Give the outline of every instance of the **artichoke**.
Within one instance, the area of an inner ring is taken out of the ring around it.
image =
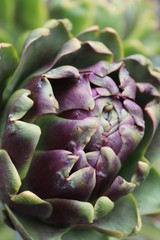
[[[19,62],[16,52],[12,45],[3,43],[0,45],[1,63],[0,82],[1,86],[0,99],[1,104],[0,119],[0,146],[0,198],[3,205],[3,212],[5,220],[10,226],[17,230],[23,239],[77,239],[77,233],[81,233],[84,239],[102,239],[100,232],[108,236],[122,237],[134,234],[140,230],[141,226],[140,212],[147,213],[140,204],[144,199],[142,193],[146,183],[151,185],[152,181],[144,181],[149,172],[150,164],[146,158],[149,153],[149,146],[160,120],[160,94],[159,90],[160,70],[152,66],[151,61],[141,55],[134,55],[120,59],[123,55],[121,40],[116,31],[110,28],[106,28],[101,31],[95,26],[85,30],[74,37],[71,33],[71,23],[66,19],[63,20],[51,20],[42,27],[31,32],[24,45]],[[147,210],[158,211],[158,207],[148,200]],[[159,184],[155,170],[151,170],[151,174],[147,179],[155,177]],[[146,202],[149,197],[147,193]]]

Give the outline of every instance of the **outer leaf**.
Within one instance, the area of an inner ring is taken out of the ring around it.
[[[16,122],[11,122],[5,130],[5,134],[4,134],[1,147],[7,151],[10,156],[12,156],[12,160],[17,169],[20,174],[21,178],[24,178],[28,170],[31,161],[40,136],[41,132],[39,127],[33,124],[28,123],[21,121],[14,121]],[[19,148],[16,147],[19,146]]]
[[[151,159],[152,164],[154,161],[158,161],[160,157],[160,123],[159,125],[156,132],[150,145],[148,151],[147,149],[146,155],[148,159]]]
[[[144,56],[140,54],[133,54],[135,55],[130,55],[130,56],[125,58],[124,60],[126,64],[127,69],[128,69],[131,76],[132,77],[133,77],[136,82],[146,82],[146,78],[147,80],[147,82],[159,87],[160,79],[160,70],[158,67],[154,67],[152,66],[152,62],[147,58]],[[136,73],[138,72],[139,74]]]
[[[96,40],[99,35],[99,27],[98,25],[94,25],[82,31],[77,34],[77,38],[81,41],[94,40]]]
[[[33,105],[33,101],[28,97],[30,95],[30,91],[25,89],[21,89],[21,90],[15,92],[10,98],[4,111],[3,110],[3,115],[1,120],[0,129],[0,142],[1,144],[3,134],[5,130],[6,123],[8,120],[13,122],[17,120],[22,118],[26,113]]]
[[[0,152],[0,176],[1,174],[0,183],[0,199],[3,200],[8,200],[8,196],[9,197],[17,193],[21,185],[21,181],[17,171],[10,158],[6,151],[1,149]]]
[[[112,211],[105,217],[92,224],[94,229],[105,234],[119,238],[127,236],[136,232],[140,230],[141,226],[141,222],[137,207],[135,200],[132,195],[127,195],[116,202],[113,211]]]
[[[118,60],[122,58],[124,54],[123,51],[123,47],[122,42],[119,35],[118,34],[114,29],[110,28],[107,28],[103,29],[99,38],[100,40],[101,41],[113,52],[114,56],[114,60]]]
[[[77,35],[78,39],[79,39],[82,41],[92,40],[99,41],[105,44],[111,51],[114,55],[114,60],[118,60],[123,57],[124,53],[123,52],[123,47],[122,42],[119,35],[118,34],[114,29],[107,27],[100,31],[99,27],[95,25],[81,32]]]
[[[113,59],[113,55],[111,51],[101,42],[97,41],[85,41],[81,43],[81,47],[79,50],[75,51],[71,54],[63,58],[56,64],[56,66],[67,65],[72,65],[77,68],[80,69],[87,67],[85,66],[90,66],[97,63],[98,62],[103,60],[111,62]]]
[[[36,217],[43,219],[47,218],[51,215],[52,211],[52,207],[51,204],[41,199],[33,193],[29,191],[24,191],[17,195],[14,195],[11,199],[11,204],[12,208],[16,210],[22,214],[25,214],[29,216]]]
[[[56,198],[54,199],[48,199],[47,201],[52,204],[53,208],[53,212],[52,214],[47,221],[56,225],[57,226],[65,226],[64,224],[68,225],[67,226],[71,225],[72,226],[76,224],[89,224],[93,222],[94,212],[94,210],[92,204],[88,202],[78,201],[77,200],[65,199],[61,198],[61,199]],[[63,225],[62,222],[62,218],[63,220]],[[63,208],[63,212],[62,210]]]
[[[104,235],[95,231],[96,230],[89,229],[85,229],[82,228],[78,229],[74,229],[70,231],[62,237],[62,240],[76,240],[74,239],[79,240],[106,240],[108,239],[107,236]]]
[[[160,174],[153,168],[152,168],[147,179],[146,180],[140,187],[135,190],[134,195],[137,201],[139,210],[141,215],[151,214],[160,213]]]
[[[51,67],[52,66],[54,57],[55,57],[58,51],[62,46],[65,42],[69,40],[69,37],[68,30],[64,21],[60,20],[58,21],[54,20],[46,27],[37,29],[32,32],[31,33],[27,39],[23,49],[21,57],[20,62],[17,69],[12,81],[10,83],[10,87],[6,90],[5,94],[5,98],[9,98],[8,97],[15,87],[20,83],[28,76],[34,72],[38,70],[41,71],[43,67],[43,69],[42,73],[46,68],[47,70],[51,63]],[[54,45],[53,43],[54,40]]]
[[[96,202],[94,208],[95,212],[94,215],[94,219],[97,220],[97,219],[105,216],[114,208],[114,203],[107,197],[103,196],[99,198]]]
[[[61,236],[69,229],[65,228],[54,228],[54,227],[38,221],[38,220],[25,217],[24,218],[21,216],[12,212],[7,205],[5,207],[9,217],[16,230],[17,230],[24,240],[57,240],[61,239]]]

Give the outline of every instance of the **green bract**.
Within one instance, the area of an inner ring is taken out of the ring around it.
[[[71,24],[68,19],[62,20],[51,20],[42,28],[36,29],[30,33],[25,43],[19,61],[13,45],[1,43],[0,48],[1,59],[0,64],[0,123],[0,199],[2,203],[5,220],[26,240],[35,239],[73,239],[75,235],[81,239],[102,239],[103,235],[121,238],[137,233],[141,227],[141,215],[159,212],[159,200],[155,203],[151,197],[159,197],[159,175],[153,168],[148,178],[144,181],[149,173],[151,162],[158,157],[157,148],[149,149],[152,138],[158,146],[159,142],[156,133],[160,118],[160,71],[158,67],[153,67],[151,61],[143,56],[138,54],[123,58],[123,51],[120,37],[114,29],[108,27],[101,30],[95,25],[73,37],[71,33]],[[150,186],[150,194],[145,190]],[[141,205],[144,200],[146,205]]]

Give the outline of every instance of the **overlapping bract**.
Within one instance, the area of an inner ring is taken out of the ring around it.
[[[0,183],[0,199],[6,206],[7,215],[16,229],[24,236],[25,232],[19,225],[11,210],[22,215],[24,219],[28,216],[37,221],[41,220],[44,225],[48,223],[54,226],[72,226],[84,224],[111,235],[119,236],[128,235],[137,231],[140,226],[139,214],[134,201],[130,195],[126,200],[126,208],[131,205],[134,215],[134,223],[125,231],[104,225],[118,213],[119,206],[123,205],[123,200],[118,200],[133,191],[142,182],[149,172],[149,163],[144,156],[159,122],[159,100],[160,94],[158,89],[160,76],[157,68],[153,68],[151,62],[141,55],[135,55],[119,60],[122,52],[119,48],[121,44],[119,37],[113,29],[106,28],[100,32],[96,26],[79,34],[75,39],[70,36],[70,23],[66,20],[54,20],[47,23],[45,27],[32,32],[25,43],[18,66],[13,76],[3,84],[1,99],[1,121],[0,132],[1,136],[0,167],[1,178]],[[10,49],[10,45],[1,45],[3,51]],[[12,68],[8,73],[7,77],[12,75]],[[2,72],[6,73],[6,69],[2,67]]]

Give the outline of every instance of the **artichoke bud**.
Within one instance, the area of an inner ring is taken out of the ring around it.
[[[136,186],[140,185],[148,173],[149,164],[141,160],[156,130],[160,117],[158,111],[159,107],[157,89],[157,73],[151,72],[152,65],[142,64],[141,56],[134,56],[122,59],[116,62],[114,55],[107,47],[107,42],[103,41],[110,36],[116,39],[117,33],[107,28],[102,32],[97,33],[92,39],[86,39],[86,31],[79,34],[81,41],[77,37],[72,38],[66,21],[60,20],[54,20],[44,27],[31,33],[24,46],[18,66],[11,80],[6,80],[2,105],[0,133],[1,146],[0,155],[0,198],[13,212],[36,219],[54,226],[68,226],[86,224],[90,226],[100,219],[104,219],[106,215],[111,214],[120,198],[133,192]],[[139,79],[139,72],[134,71],[134,67],[137,63],[153,80],[153,86],[144,83],[148,78]],[[18,228],[13,219],[10,210],[7,211],[15,227]],[[138,161],[138,168],[133,176],[133,170]],[[88,30],[92,34],[94,27]],[[132,62],[132,69],[128,64]],[[9,93],[13,93],[8,100]],[[139,83],[143,80],[143,86]],[[148,119],[152,125],[148,125]]]

